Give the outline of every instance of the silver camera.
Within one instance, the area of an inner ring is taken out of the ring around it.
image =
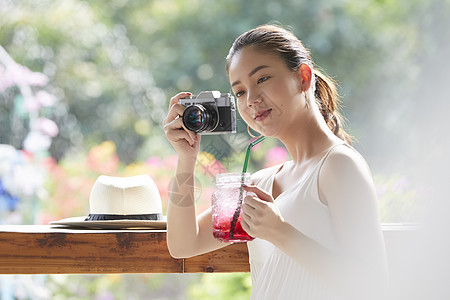
[[[227,93],[221,93],[218,91],[202,91],[197,95],[193,95],[187,98],[180,99],[179,104],[186,106],[185,110],[182,117],[183,123],[188,130],[204,135],[209,134],[219,134],[236,133],[236,110],[234,97]]]

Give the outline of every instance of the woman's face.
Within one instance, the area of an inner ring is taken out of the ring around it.
[[[298,130],[294,124],[301,116],[301,112],[304,111],[304,98],[300,95],[302,94],[300,77],[298,71],[291,71],[277,55],[255,50],[252,46],[247,46],[235,54],[232,58],[229,65],[229,79],[232,90],[237,100],[237,105],[241,115],[250,127],[264,135],[275,137],[280,136],[291,130]]]

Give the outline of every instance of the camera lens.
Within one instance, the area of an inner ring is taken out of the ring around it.
[[[183,123],[188,130],[198,133],[206,131],[207,132],[213,131],[217,127],[218,123],[218,112],[216,107],[211,105],[205,104],[195,104],[187,107],[183,114]]]

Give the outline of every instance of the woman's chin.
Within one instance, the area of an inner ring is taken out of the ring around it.
[[[258,128],[258,130],[257,131],[262,135],[266,137],[275,137],[277,136],[276,132],[277,131],[273,129],[275,128],[269,128],[265,127],[267,128]]]

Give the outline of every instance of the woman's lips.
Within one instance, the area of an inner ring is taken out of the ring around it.
[[[272,110],[273,109],[269,109],[261,111],[256,114],[254,119],[256,120],[254,121],[262,121],[267,118],[270,114]]]

